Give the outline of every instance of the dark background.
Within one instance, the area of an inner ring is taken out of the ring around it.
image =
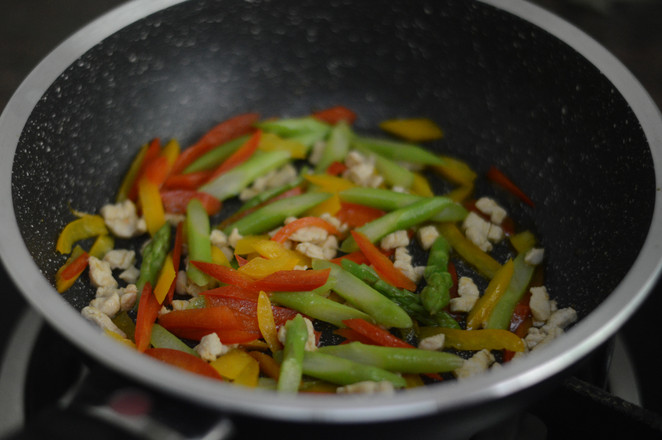
[[[566,19],[600,42],[629,68],[651,95],[659,107],[662,107],[662,0],[638,0],[622,1],[600,0],[535,0],[534,2]],[[0,18],[0,109],[4,107],[19,84],[43,57],[71,34],[99,15],[124,2],[115,0],[3,0]],[[662,286],[658,286],[644,305],[622,331],[632,354],[642,387],[643,406],[662,415],[662,374],[662,362],[655,357],[662,347],[659,329],[655,327],[662,309]],[[0,270],[0,292],[4,313],[0,313],[0,350],[4,347],[5,336],[19,315],[16,310],[25,307],[25,302],[12,287],[4,272]]]

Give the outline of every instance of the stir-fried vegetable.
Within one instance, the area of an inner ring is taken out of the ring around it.
[[[400,389],[467,375],[462,370],[475,351],[503,352],[497,359],[506,362],[534,347],[537,342],[560,334],[560,329],[547,326],[571,324],[574,310],[554,307],[540,276],[533,276],[544,255],[532,230],[519,231],[504,209],[491,198],[470,199],[480,173],[461,160],[432,152],[417,143],[439,139],[444,132],[429,119],[391,119],[380,126],[402,140],[357,134],[352,126],[358,115],[344,106],[335,106],[301,117],[261,120],[257,114],[245,113],[218,124],[191,146],[182,150],[174,139],[162,147],[157,137],[142,147],[128,169],[115,200],[100,210],[102,215],[82,214],[63,228],[55,248],[67,257],[54,277],[60,293],[87,278],[98,291],[82,314],[104,328],[105,332],[132,349],[200,375],[248,387],[266,386],[281,392],[347,392]],[[525,194],[499,171],[491,167],[484,176],[534,206]],[[115,248],[130,239],[139,251]]]

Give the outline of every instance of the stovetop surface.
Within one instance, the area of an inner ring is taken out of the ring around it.
[[[534,2],[570,21],[602,44],[626,65],[648,91],[658,105],[662,106],[662,0],[613,1],[609,0],[536,0]],[[59,0],[55,2],[47,0],[3,0],[3,12],[0,17],[0,109],[5,105],[22,80],[50,50],[89,21],[123,2],[116,0]],[[659,283],[646,302],[621,331],[632,360],[641,388],[642,407],[662,415],[662,361],[653,354],[662,352],[662,338],[656,337],[660,331],[654,327],[662,307],[662,283]],[[0,352],[4,351],[7,335],[14,326],[26,303],[13,287],[4,270],[0,270],[0,291],[4,300],[0,312]],[[570,383],[563,392],[572,392]]]

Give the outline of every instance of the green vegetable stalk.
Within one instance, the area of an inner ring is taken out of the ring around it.
[[[223,144],[211,150],[194,161],[184,169],[183,173],[186,174],[215,168],[236,151],[249,139],[249,135],[244,135]]]
[[[142,260],[140,268],[140,274],[136,284],[138,293],[134,309],[137,310],[138,303],[144,286],[148,281],[151,285],[155,285],[160,271],[163,265],[170,247],[171,229],[170,224],[166,223],[154,234],[151,240],[145,248],[142,256]]]
[[[303,362],[303,373],[308,376],[323,380],[332,383],[340,385],[347,385],[364,381],[373,381],[377,382],[388,381],[398,388],[402,388],[406,386],[406,382],[404,378],[399,375],[384,369],[361,363],[324,353],[319,350],[305,352]]]
[[[451,248],[449,243],[444,237],[440,235],[435,240],[430,248],[427,265],[424,273],[424,277],[427,283],[420,294],[421,302],[427,311],[432,315],[436,314],[449,304],[450,298],[449,290],[452,286],[453,282],[451,275],[448,271],[449,256]]]
[[[187,204],[186,215],[186,224],[185,222],[188,243],[189,259],[193,261],[212,262],[210,234],[210,224],[208,215],[202,203],[197,199],[193,199]],[[187,269],[187,277],[194,283],[200,286],[208,285],[209,277],[193,265],[189,265]]]
[[[341,121],[331,129],[330,135],[326,143],[320,159],[315,168],[315,173],[323,173],[334,161],[343,161],[349,151],[350,141],[352,134],[351,130],[347,123],[343,121]]]
[[[301,314],[285,323],[286,337],[283,353],[283,359],[276,389],[280,392],[297,392],[302,378],[303,361],[306,342],[308,338],[308,333],[306,324]]]
[[[353,139],[353,145],[373,152],[394,161],[400,161],[424,165],[444,165],[444,160],[427,150],[417,145],[409,143],[384,139],[373,138],[369,137],[355,136]]]
[[[344,327],[343,320],[349,319],[360,318],[373,321],[368,315],[354,308],[326,298],[313,292],[274,292],[270,294],[270,299],[274,302],[286,307],[293,309],[305,315],[318,320],[330,323],[339,327]]]
[[[488,319],[486,328],[491,329],[507,329],[516,306],[527,291],[527,288],[531,281],[535,267],[525,262],[524,258],[525,254],[521,253],[513,260],[514,266],[514,270],[509,284],[506,290],[494,307]]]

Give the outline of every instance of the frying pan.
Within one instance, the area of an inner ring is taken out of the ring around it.
[[[68,39],[37,66],[17,91],[0,118],[1,257],[9,273],[29,302],[52,326],[98,362],[147,386],[232,416],[278,423],[324,426],[325,434],[350,425],[355,428],[378,422],[397,434],[425,423],[438,434],[464,435],[500,420],[553,385],[561,375],[613,335],[643,301],[659,274],[662,251],[659,184],[662,148],[662,121],[651,99],[628,71],[598,44],[567,23],[528,3],[501,1],[422,1],[362,2],[169,0],[160,2],[135,1],[115,9]],[[426,116],[442,125],[447,136],[429,147],[468,161],[481,174],[494,164],[513,177],[537,204],[529,210],[484,181],[475,191],[502,199],[513,216],[536,230],[547,253],[546,285],[561,306],[573,306],[582,318],[564,337],[518,361],[468,381],[443,383],[387,397],[285,396],[230,387],[176,371],[130,351],[93,330],[78,313],[94,294],[80,284],[62,296],[52,288],[53,275],[62,262],[53,245],[71,210],[95,211],[103,201],[110,200],[139,145],[152,137],[175,138],[187,146],[217,122],[240,112],[257,111],[264,116],[295,116],[340,103],[358,112],[357,131],[369,132],[383,119],[400,116]]]

